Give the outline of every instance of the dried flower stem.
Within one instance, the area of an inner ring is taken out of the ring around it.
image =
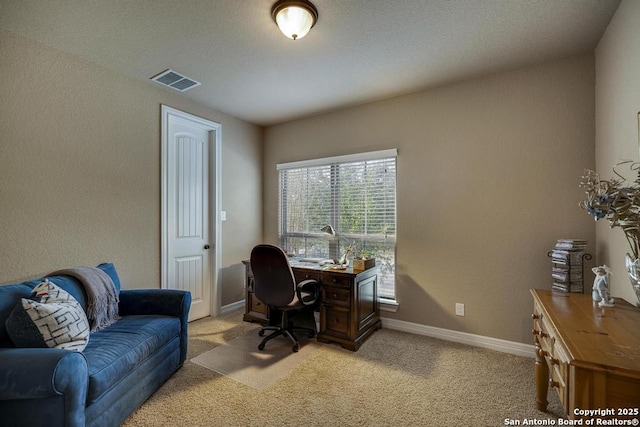
[[[640,170],[640,163],[631,161],[623,161],[613,166],[613,172],[618,178],[607,180],[601,180],[598,174],[591,170],[586,170],[579,185],[585,189],[586,199],[579,203],[580,207],[586,210],[588,214],[593,216],[595,220],[604,219],[608,220],[611,228],[620,227],[623,231],[634,257],[638,258],[640,254],[640,178],[636,178],[632,184],[615,168],[624,165],[628,165],[629,169],[637,175]]]

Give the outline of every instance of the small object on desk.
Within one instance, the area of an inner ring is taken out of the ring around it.
[[[363,271],[373,267],[376,265],[376,260],[373,256],[373,258],[360,258],[362,259],[355,258],[353,261],[353,267],[354,271]]]
[[[306,258],[302,258],[298,261],[305,263],[309,263],[326,264],[330,264],[334,263],[334,260],[330,259],[312,257],[308,257]]]
[[[561,292],[565,292],[584,293],[584,260],[590,260],[592,255],[585,253],[587,242],[583,239],[559,239],[553,250],[549,251],[547,255],[551,258],[552,264],[552,269],[551,273],[552,279],[552,289]]]
[[[605,265],[592,267],[592,271],[595,275],[592,293],[593,300],[598,302],[598,306],[603,307],[613,307],[615,300],[610,297],[609,282],[609,278],[611,274],[611,269]]]
[[[354,245],[353,244],[349,244],[345,249],[345,251],[343,255],[338,262],[338,264],[342,265],[343,264],[347,265],[349,264],[348,257],[349,253],[354,249]]]

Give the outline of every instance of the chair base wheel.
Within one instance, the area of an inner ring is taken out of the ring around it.
[[[262,327],[258,332],[259,337],[264,337],[262,341],[258,346],[258,350],[264,350],[267,342],[277,337],[282,336],[289,338],[292,344],[292,348],[293,352],[298,352],[300,349],[300,344],[293,330],[301,331],[310,338],[314,338],[316,335],[316,331],[314,328],[302,327],[295,327],[292,322],[288,321],[287,311],[284,311],[282,315],[280,326],[271,325]],[[267,330],[271,332],[265,338],[265,333]]]

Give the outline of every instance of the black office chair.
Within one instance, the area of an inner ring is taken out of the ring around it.
[[[274,331],[262,340],[258,347],[262,351],[267,341],[281,335],[287,336],[293,343],[293,351],[298,352],[300,345],[293,330],[302,330],[308,332],[309,338],[314,338],[315,330],[311,328],[294,327],[288,320],[288,311],[301,310],[316,303],[319,296],[320,287],[316,280],[307,280],[297,283],[285,252],[277,246],[266,244],[261,244],[254,247],[251,253],[250,261],[253,278],[254,294],[258,299],[271,308],[278,310],[282,312],[280,326],[266,326],[260,329],[259,336],[264,336],[265,331],[270,330]]]

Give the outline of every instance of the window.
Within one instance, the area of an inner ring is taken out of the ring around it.
[[[354,254],[373,253],[382,270],[378,290],[380,298],[395,299],[396,206],[396,149],[282,164],[278,164],[280,193],[279,216],[279,236],[281,246],[290,253],[308,257],[339,258],[349,244],[354,244]],[[336,232],[336,239],[321,232],[321,227],[332,224]]]

